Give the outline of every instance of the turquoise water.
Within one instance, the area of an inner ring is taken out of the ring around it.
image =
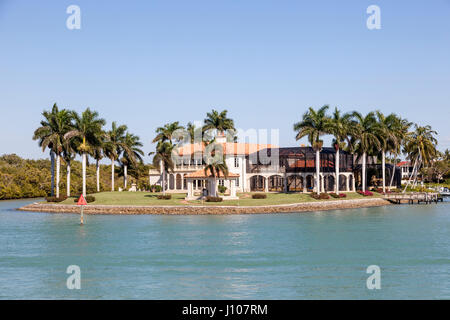
[[[79,215],[18,212],[13,209],[33,201],[0,201],[0,299],[44,298],[55,299],[333,299],[412,299],[450,299],[450,202],[428,205],[408,205],[309,213],[268,215],[196,216],[86,216],[86,226],[79,227]],[[69,290],[66,286],[66,267],[77,264],[81,269],[81,290]],[[366,289],[366,267],[377,264],[381,269],[381,290]]]

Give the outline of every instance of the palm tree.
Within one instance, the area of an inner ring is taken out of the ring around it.
[[[407,153],[410,160],[417,159],[421,159],[421,162],[426,166],[430,165],[432,160],[436,157],[437,153],[436,147],[437,143],[437,139],[434,137],[438,133],[432,129],[429,125],[421,127],[416,124],[414,126],[414,130],[411,134],[404,148],[405,152]]]
[[[153,164],[156,168],[160,170],[162,175],[162,191],[165,196],[166,177],[166,173],[170,171],[169,170],[173,172],[174,168],[174,163],[172,159],[172,153],[174,146],[170,142],[166,141],[159,141],[156,147],[156,151],[149,153],[149,155],[154,154],[153,160]]]
[[[169,141],[171,143],[174,138],[176,138],[175,135],[176,132],[184,129],[184,127],[180,125],[178,121],[175,122],[166,124],[165,123],[164,127],[158,127],[156,130],[157,136],[153,139],[153,143]]]
[[[104,138],[105,138],[105,134],[106,133],[102,132],[100,137],[99,138],[99,144],[94,147],[93,148],[92,152],[92,156],[96,161],[96,184],[97,192],[100,192],[100,160],[103,159],[104,153],[104,147],[105,143]]]
[[[123,150],[123,156],[122,163],[124,167],[124,188],[127,189],[127,173],[128,165],[131,164],[135,167],[137,167],[137,162],[142,163],[144,154],[140,147],[143,147],[143,145],[140,141],[140,138],[137,136],[127,132],[123,140],[119,143]]]
[[[196,125],[188,121],[187,127],[186,125],[186,130],[189,135],[190,141],[190,143],[194,143],[197,136],[198,135],[200,136],[200,140],[201,142],[202,132],[202,128],[199,128],[195,126]]]
[[[387,192],[386,191],[386,152],[394,151],[398,149],[399,142],[398,138],[399,136],[396,131],[397,125],[399,119],[396,115],[392,113],[386,117],[382,112],[377,110],[376,113],[378,124],[379,130],[377,130],[378,135],[378,139],[381,144],[382,170],[382,185],[383,193]]]
[[[43,152],[47,148],[51,149],[52,167],[52,183],[54,180],[54,162],[53,158],[56,154],[56,198],[60,196],[59,188],[60,176],[60,164],[65,142],[64,136],[71,128],[71,112],[65,109],[60,110],[55,102],[51,111],[51,112],[44,111],[43,114],[45,120],[41,121],[41,126],[35,131],[33,139],[35,140],[39,139],[39,144],[42,148]],[[52,195],[53,193],[53,182],[52,184]]]
[[[339,194],[339,187],[340,153],[340,149],[345,147],[345,142],[348,137],[349,133],[349,125],[351,114],[346,113],[342,116],[340,111],[336,107],[333,113],[327,124],[327,132],[334,136],[333,145],[336,151],[335,159],[335,168],[336,182],[335,189],[336,194]]]
[[[222,136],[226,130],[235,130],[234,124],[233,120],[227,117],[227,110],[223,110],[223,111],[219,113],[219,112],[213,109],[211,112],[207,113],[207,117],[204,120],[204,122],[203,131],[212,130],[217,130]]]
[[[122,151],[121,145],[125,137],[125,134],[127,130],[127,126],[123,125],[117,126],[117,122],[112,122],[112,126],[110,131],[106,132],[106,139],[104,145],[104,152],[107,157],[111,160],[111,191],[115,190],[114,180],[115,170],[115,162],[119,157]]]
[[[229,171],[223,154],[223,150],[221,145],[216,145],[212,148],[213,151],[210,157],[206,160],[206,164],[204,170],[206,177],[209,177],[209,172],[213,176],[214,180],[214,186],[213,192],[214,190],[213,196],[217,197],[217,178],[222,175],[227,179]],[[216,157],[216,150],[219,150],[219,154],[223,156],[220,157]]]
[[[379,134],[379,127],[374,112],[370,112],[365,116],[355,110],[352,114],[354,121],[352,121],[352,125],[354,129],[353,133],[358,141],[358,146],[357,148],[360,155],[362,155],[362,191],[366,191],[366,161],[367,153],[372,150],[381,148],[381,144],[378,138]]]
[[[71,197],[71,163],[75,158],[76,151],[75,153],[75,151],[77,148],[75,144],[73,139],[71,140],[65,140],[64,148],[62,157],[64,160],[66,164],[66,169],[67,173],[66,180],[66,193],[67,197]]]
[[[296,140],[299,140],[307,135],[310,143],[312,147],[316,153],[316,159],[315,163],[316,169],[316,190],[317,194],[320,194],[320,152],[323,146],[323,141],[319,139],[323,135],[327,133],[327,130],[329,119],[326,114],[329,107],[328,105],[325,105],[316,111],[311,106],[308,111],[303,115],[302,121],[295,123],[293,127],[294,131],[297,131]]]
[[[405,146],[411,134],[409,130],[412,125],[412,123],[407,120],[397,116],[394,127],[394,133],[397,140],[397,144],[390,146],[390,152],[394,157],[396,159],[399,157],[402,152],[402,146]],[[389,187],[391,187],[393,182],[395,173],[395,169],[397,162],[397,160],[394,160],[392,173],[390,182]]]
[[[87,155],[97,146],[101,144],[102,128],[105,123],[104,119],[99,118],[98,112],[92,111],[88,108],[82,112],[81,117],[75,112],[72,112],[72,114],[74,121],[72,130],[66,133],[65,138],[69,140],[76,139],[79,141],[78,150],[82,157],[82,181],[83,179],[82,193],[85,198],[86,194],[86,173]]]

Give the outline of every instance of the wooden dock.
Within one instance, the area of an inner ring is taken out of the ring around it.
[[[437,193],[419,192],[414,193],[396,193],[384,194],[383,199],[387,200],[393,203],[399,204],[404,203],[414,204],[415,201],[418,204],[422,203],[429,204],[433,203],[433,202],[437,203],[439,201],[443,202],[443,198]]]

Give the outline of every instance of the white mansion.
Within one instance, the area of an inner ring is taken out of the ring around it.
[[[226,137],[217,137],[216,142],[222,146],[225,159],[229,172],[228,177],[219,177],[218,181],[219,185],[224,185],[227,189],[229,199],[236,197],[236,192],[252,192],[256,191],[273,192],[310,192],[314,190],[315,176],[315,154],[311,147],[280,147],[267,144],[258,144],[226,142]],[[175,163],[174,171],[169,173],[166,178],[166,191],[173,192],[188,193],[188,198],[193,198],[201,194],[204,189],[209,190],[208,182],[211,177],[207,177],[204,172],[205,164],[203,160],[204,146],[200,143],[185,145],[176,150],[182,158]],[[321,192],[335,192],[335,157],[336,153],[333,148],[324,148],[321,152],[320,168]],[[339,191],[355,191],[355,184],[353,156],[341,150],[340,155],[340,164]],[[150,176],[149,181],[151,185],[162,185],[162,172],[155,170],[150,170]]]

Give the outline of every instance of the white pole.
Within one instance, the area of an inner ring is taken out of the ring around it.
[[[385,166],[385,152],[386,151],[382,150],[382,177],[383,189],[383,193],[387,192],[386,191],[386,182],[385,180],[386,176],[385,178],[386,173]]]
[[[82,181],[83,187],[82,189],[83,193],[83,197],[86,197],[86,154],[87,153],[83,152],[82,157]]]
[[[340,152],[339,148],[337,148],[336,153],[336,159],[335,164],[336,168],[336,178],[335,180],[336,184],[335,191],[336,189],[336,194],[339,194],[339,176],[340,156]]]
[[[320,152],[317,148],[316,153],[316,190],[317,194],[320,194]]]
[[[67,184],[66,182],[67,186],[67,197],[70,197],[71,193],[70,188],[71,180],[70,182],[71,176],[71,164],[69,160],[67,163]]]
[[[58,153],[56,156],[56,197],[59,198],[60,194],[59,183],[60,185],[60,156]]]

